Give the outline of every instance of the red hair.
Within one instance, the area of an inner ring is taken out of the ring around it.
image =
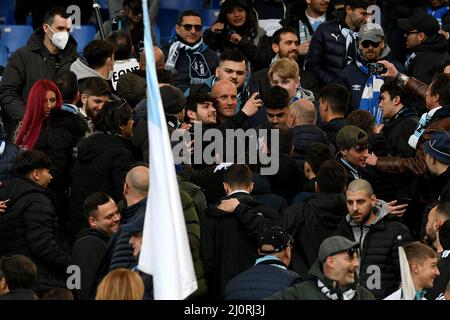
[[[43,80],[38,80],[32,87],[28,95],[26,105],[26,110],[19,133],[14,144],[18,145],[21,149],[32,150],[39,137],[44,119],[44,111],[45,99],[47,91],[51,91],[55,93],[57,101],[56,108],[61,109],[62,105],[62,97],[58,88],[54,82],[50,80],[45,79]]]

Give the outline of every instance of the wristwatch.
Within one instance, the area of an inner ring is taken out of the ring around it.
[[[406,75],[402,73],[398,72],[397,76],[396,77],[396,82],[398,86],[402,89],[405,87],[406,83],[409,79],[410,78]]]

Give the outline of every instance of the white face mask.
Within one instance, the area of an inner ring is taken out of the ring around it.
[[[62,50],[64,49],[68,41],[69,37],[69,33],[65,31],[59,32],[55,32],[50,28],[52,27],[48,26],[51,31],[53,32],[53,36],[50,38],[52,43],[57,47]]]

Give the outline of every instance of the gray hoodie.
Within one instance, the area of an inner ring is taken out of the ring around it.
[[[99,77],[106,80],[102,75],[84,63],[78,58],[70,67],[70,71],[74,72],[77,76],[77,80],[79,81],[86,78],[93,77]]]
[[[350,214],[346,215],[346,219],[352,228],[353,233],[355,241],[359,242],[362,249],[363,247],[363,243],[367,234],[371,228],[384,218],[389,213],[388,209],[388,205],[385,201],[381,200],[377,200],[374,210],[376,211],[376,219],[372,223],[368,225],[364,224],[362,225],[357,223],[353,221]]]

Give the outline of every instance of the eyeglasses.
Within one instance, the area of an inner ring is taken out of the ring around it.
[[[369,48],[369,46],[372,46],[374,48],[378,48],[380,44],[380,42],[365,41],[364,40],[361,44],[363,48]]]
[[[185,30],[186,31],[190,31],[194,26],[195,31],[198,32],[202,31],[202,25],[185,24],[181,24],[181,25]]]

